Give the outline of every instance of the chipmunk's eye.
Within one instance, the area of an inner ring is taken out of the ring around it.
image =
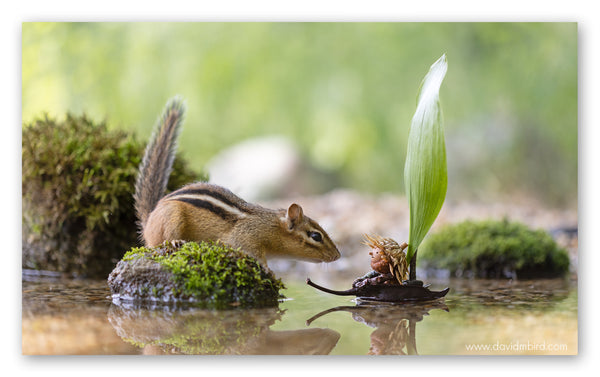
[[[313,231],[309,231],[308,233],[307,231],[308,236],[312,239],[317,242],[322,242],[322,235],[318,232]]]

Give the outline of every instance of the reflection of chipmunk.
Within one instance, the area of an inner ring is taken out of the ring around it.
[[[239,248],[256,258],[262,264],[266,266],[266,258],[283,257],[305,260],[315,262],[330,262],[338,259],[341,255],[328,235],[316,222],[304,215],[301,207],[293,202],[288,209],[273,210],[249,203],[238,197],[228,190],[217,185],[201,182],[187,185],[163,197],[173,163],[177,139],[184,113],[184,105],[180,99],[176,98],[169,102],[146,149],[143,160],[139,168],[134,197],[137,214],[146,246],[155,246],[166,240],[204,241],[219,240],[235,248]]]

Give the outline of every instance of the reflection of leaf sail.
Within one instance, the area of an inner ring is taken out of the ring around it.
[[[446,56],[444,55],[431,66],[430,70],[422,82],[418,97],[416,110],[411,123],[404,173],[405,177],[405,188],[409,203],[410,224],[407,260],[410,263],[415,252],[436,218],[444,202],[447,188],[447,170],[443,123],[439,101],[439,90],[447,70]]]

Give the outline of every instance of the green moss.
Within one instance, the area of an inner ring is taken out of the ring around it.
[[[109,129],[105,123],[95,123],[86,117],[69,115],[61,122],[46,116],[24,126],[22,134],[23,267],[65,272],[96,277],[106,276],[121,256],[121,251],[137,242],[137,228],[132,196],[136,174],[145,146],[128,133]],[[202,177],[191,171],[181,159],[176,158],[169,188],[173,189]]]
[[[210,307],[221,308],[229,307],[233,304],[248,307],[277,305],[278,300],[282,297],[279,292],[284,286],[280,279],[276,279],[272,272],[266,270],[253,258],[240,251],[219,243],[211,242],[187,242],[178,247],[167,241],[159,246],[151,248],[133,248],[124,255],[121,263],[130,263],[142,259],[157,263],[167,273],[168,281],[138,281],[136,273],[127,279],[138,287],[125,286],[125,290],[136,291],[139,298],[151,296],[156,300],[191,301],[205,304]],[[111,284],[115,279],[111,276],[109,282],[113,291],[122,291],[123,283]],[[118,274],[119,265],[111,275]],[[131,297],[137,296],[128,293]]]
[[[454,275],[497,278],[502,277],[536,278],[541,277],[558,277],[568,273],[569,263],[567,251],[559,247],[549,234],[541,230],[532,230],[522,224],[515,222],[490,220],[477,222],[467,221],[454,225],[447,226],[430,236],[419,250],[419,256],[425,268],[434,268],[447,269]]]

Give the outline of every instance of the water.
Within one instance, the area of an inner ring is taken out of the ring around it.
[[[340,355],[391,354],[577,354],[577,283],[573,280],[544,280],[522,281],[490,280],[458,280],[434,281],[430,289],[452,288],[445,299],[425,304],[373,304],[359,303],[350,297],[334,296],[315,290],[296,278],[283,279],[288,288],[283,292],[287,298],[276,308],[217,311],[194,309],[139,308],[112,303],[106,281],[74,280],[35,277],[22,280],[22,353],[27,354],[321,354]],[[314,281],[335,289],[348,289],[351,281]]]

